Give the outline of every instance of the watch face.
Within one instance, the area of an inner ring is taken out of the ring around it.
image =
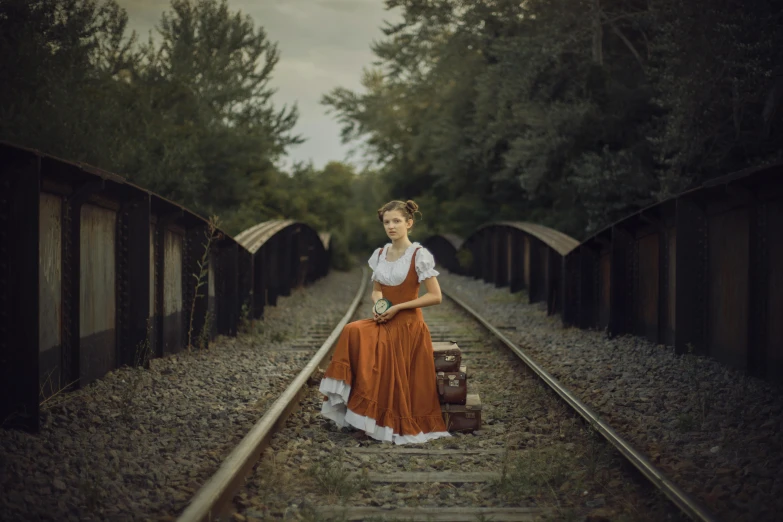
[[[374,307],[375,313],[379,315],[384,313],[385,311],[389,309],[391,305],[390,301],[384,298],[381,298],[376,302]]]

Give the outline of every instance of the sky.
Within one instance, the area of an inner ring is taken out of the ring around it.
[[[312,161],[316,168],[321,168],[329,161],[349,161],[356,164],[362,160],[361,155],[347,156],[355,144],[341,145],[340,128],[333,115],[326,115],[326,107],[320,104],[321,96],[337,86],[361,91],[360,80],[363,67],[371,66],[374,57],[370,49],[371,41],[381,39],[383,35],[381,28],[386,20],[395,21],[394,12],[385,12],[383,0],[229,0],[230,9],[252,16],[256,25],[264,28],[270,40],[278,44],[280,60],[274,70],[271,85],[278,90],[273,99],[276,107],[297,103],[300,114],[295,132],[306,138],[305,143],[289,149],[288,165],[294,161]],[[141,41],[146,41],[148,35],[158,23],[162,12],[169,7],[169,0],[117,0],[129,15],[129,29],[137,32]]]

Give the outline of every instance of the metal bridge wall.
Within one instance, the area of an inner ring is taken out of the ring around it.
[[[206,223],[202,218],[111,173],[0,142],[0,416],[3,426],[38,430],[40,402],[52,394],[85,385],[121,365],[145,364],[148,358],[181,351],[187,344],[198,263],[204,253]],[[208,340],[218,334],[233,335],[237,332],[244,304],[259,296],[253,286],[262,288],[261,313],[266,302],[327,274],[329,260],[317,232],[300,223],[273,236],[255,257],[233,239],[224,236],[213,244],[205,284],[200,289],[193,319],[194,343],[205,326],[209,310]]]
[[[607,331],[611,335],[633,334],[674,347],[676,352],[708,355],[731,367],[778,382],[783,382],[783,164],[730,175],[636,213],[593,236],[563,255],[550,246],[554,233],[542,227],[528,227],[529,233],[504,223],[484,225],[466,239],[461,250],[472,254],[472,264],[466,273],[498,287],[509,286],[511,293],[526,289],[530,302],[546,301],[548,313],[560,313],[564,324]]]

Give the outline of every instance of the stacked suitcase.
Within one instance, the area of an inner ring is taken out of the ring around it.
[[[461,350],[455,342],[433,342],[433,346],[437,386],[443,417],[449,431],[468,432],[480,429],[482,408],[479,394],[467,394],[467,375],[466,366],[462,364]]]

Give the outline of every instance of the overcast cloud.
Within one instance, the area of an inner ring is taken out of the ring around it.
[[[312,160],[318,169],[331,160],[345,161],[351,147],[342,145],[339,136],[340,129],[333,117],[325,114],[325,107],[318,102],[323,94],[338,86],[359,90],[362,67],[371,65],[373,58],[370,48],[372,41],[382,37],[381,28],[386,20],[395,20],[393,13],[385,11],[381,0],[229,0],[230,9],[250,15],[258,26],[263,26],[272,41],[277,42],[282,57],[274,71],[272,84],[277,90],[274,100],[276,105],[297,103],[301,115],[296,130],[308,141],[290,149],[290,160],[303,161]],[[143,42],[159,21],[161,13],[168,8],[169,3],[157,0],[117,0],[128,11],[130,29],[135,30]]]

